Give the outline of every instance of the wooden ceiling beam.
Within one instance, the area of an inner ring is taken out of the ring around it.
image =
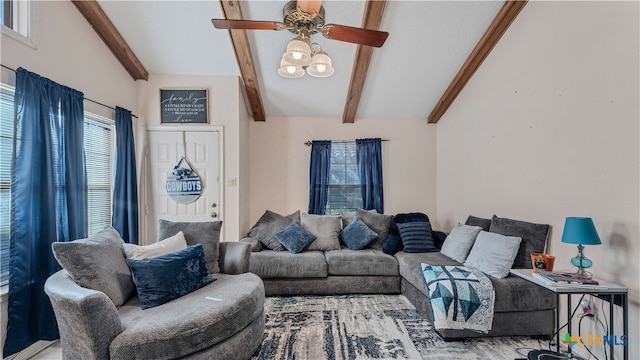
[[[134,80],[148,80],[148,73],[129,46],[99,5],[96,0],[72,0],[72,2],[89,23],[118,60]]]
[[[447,110],[495,46],[528,1],[515,1],[507,0],[504,4],[477,44],[448,87],[428,117],[428,123],[437,123]]]
[[[247,35],[246,30],[235,29],[229,31],[230,36],[244,85],[254,121],[265,121],[266,117],[261,97],[259,84],[255,69],[254,62]],[[220,4],[222,9],[223,14],[226,19],[241,20],[243,19],[241,8],[238,0],[220,0]]]
[[[372,54],[374,48],[369,46],[358,45],[356,51],[352,73],[343,115],[343,123],[354,123],[368,71]],[[386,4],[386,0],[367,0],[363,16],[362,27],[368,29],[379,30],[380,25]]]

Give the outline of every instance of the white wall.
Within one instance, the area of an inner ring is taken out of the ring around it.
[[[134,81],[119,63],[71,2],[65,1],[32,1],[31,5],[35,7],[34,34],[35,49],[3,34],[1,40],[0,62],[4,65],[15,69],[21,67],[83,92],[85,97],[113,107],[118,105],[137,113],[137,101]],[[1,303],[0,316],[1,320],[0,343],[4,347],[6,332],[7,304],[3,296]],[[114,111],[85,101],[85,110],[111,117]],[[8,81],[13,75],[3,71],[2,81]]]
[[[438,221],[447,231],[457,222],[463,222],[469,214],[484,217],[499,216],[549,224],[553,227],[549,251],[556,256],[556,268],[571,269],[569,259],[577,254],[576,246],[561,243],[564,218],[570,216],[593,217],[603,245],[586,247],[586,256],[594,260],[593,272],[599,277],[626,285],[631,293],[630,336],[631,359],[640,359],[639,332],[640,283],[638,279],[640,254],[639,233],[640,226],[639,39],[639,2],[529,2],[490,55],[439,123],[437,137]],[[622,335],[621,329],[617,328],[612,335]],[[594,334],[595,328],[583,330]]]
[[[341,119],[319,118],[267,118],[266,122],[251,122],[250,127],[250,150],[251,172],[250,181],[251,205],[249,226],[253,225],[267,209],[284,215],[299,210],[305,213],[308,209],[308,198],[310,147],[303,144],[310,140],[350,140],[379,137],[390,141],[382,142],[385,213],[390,214],[415,211],[424,212],[436,220],[435,126],[426,124],[426,120],[359,119],[353,124],[343,124]]]
[[[247,129],[248,116],[241,117],[243,107],[238,76],[214,76],[170,75],[150,74],[148,82],[138,82],[139,113],[141,117],[145,119],[145,124],[153,126],[160,125],[160,88],[205,88],[209,90],[209,126],[223,126],[224,140],[224,162],[223,173],[226,179],[221,179],[225,185],[228,179],[236,177],[238,185],[234,187],[224,186],[223,203],[220,211],[224,211],[222,218],[224,222],[224,240],[235,241],[239,240],[239,226],[241,219],[247,218],[241,212],[241,207],[246,208],[248,200],[244,197],[241,204],[240,195],[248,186],[248,182],[239,175],[245,174],[247,165],[246,150],[240,151],[247,146],[245,138],[249,135]],[[150,225],[147,242],[155,238],[155,224]],[[142,184],[140,192],[144,192],[146,184]],[[140,137],[143,143],[145,137]],[[141,222],[142,227],[146,222]]]

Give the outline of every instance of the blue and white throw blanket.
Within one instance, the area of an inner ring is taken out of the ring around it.
[[[467,329],[487,333],[491,328],[494,312],[495,290],[490,280],[480,271],[462,266],[437,266],[421,263],[422,272],[427,286],[434,322],[434,326],[437,330],[444,329]]]

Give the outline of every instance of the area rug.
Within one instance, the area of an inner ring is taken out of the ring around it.
[[[265,305],[266,323],[262,344],[253,356],[254,360],[289,359],[345,359],[429,359],[440,360],[473,359],[511,360],[524,357],[529,350],[543,348],[545,344],[527,337],[507,337],[485,338],[446,342],[440,338],[423,315],[402,295],[345,295],[335,296],[274,297],[267,298]]]

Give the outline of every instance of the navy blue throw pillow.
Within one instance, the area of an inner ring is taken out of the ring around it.
[[[378,237],[377,233],[369,228],[360,218],[356,217],[348,226],[341,231],[341,237],[342,239],[349,249],[355,250],[359,250],[365,247],[372,241]]]
[[[404,249],[404,252],[409,253],[415,253],[432,252],[437,251],[433,239],[431,226],[429,222],[411,222],[407,223],[397,223]]]
[[[175,252],[155,257],[144,259],[125,259],[132,273],[136,287],[141,308],[145,309],[164,304],[196,290],[210,283],[215,281],[208,269],[202,245],[198,244]]]
[[[275,234],[275,238],[289,251],[292,253],[299,253],[306,247],[312,243],[317,237],[311,233],[303,228],[296,220],[291,223],[285,229]]]

